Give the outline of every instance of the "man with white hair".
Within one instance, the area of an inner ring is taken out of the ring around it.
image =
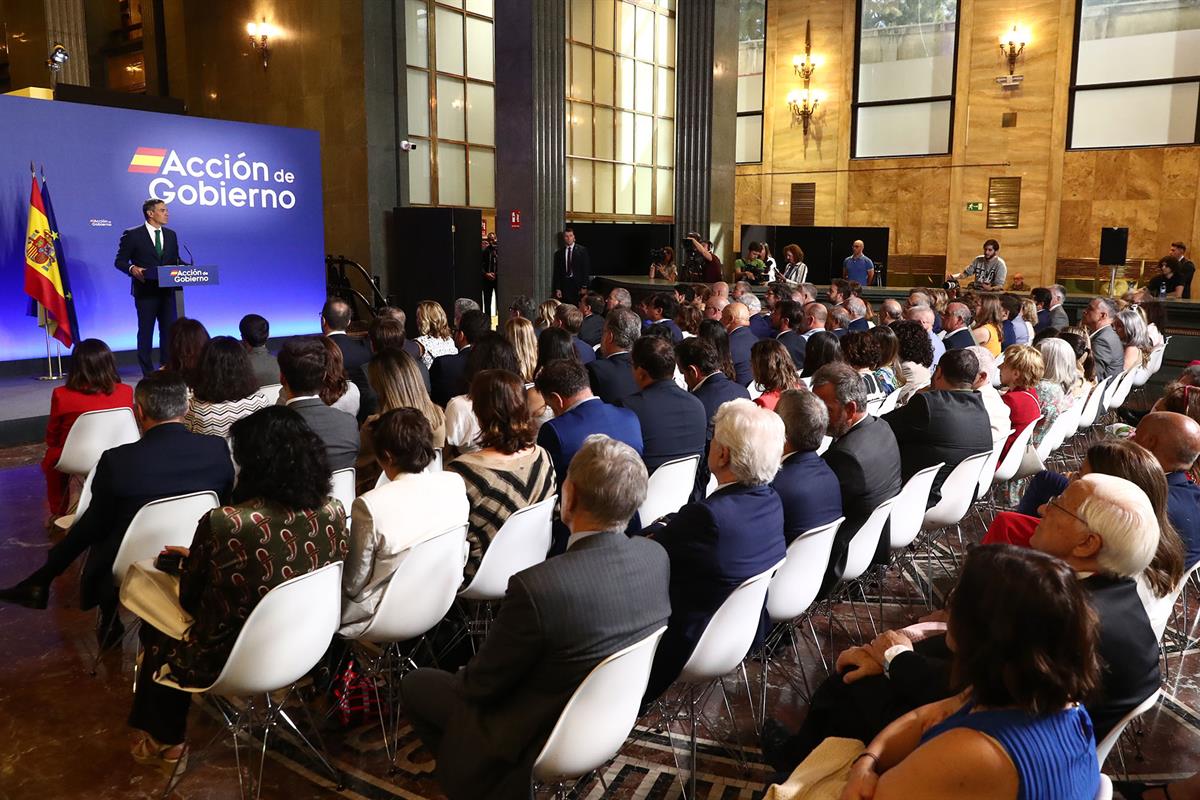
[[[786,554],[782,504],[770,483],[779,469],[785,436],[784,422],[774,413],[745,400],[732,400],[721,406],[714,418],[714,431],[708,454],[708,468],[718,482],[718,489],[702,501],[687,504],[663,526],[653,526],[645,531],[665,548],[670,559],[670,587],[671,615],[667,630],[657,650],[645,701],[654,700],[676,679],[716,610],[741,583],[781,562]],[[760,644],[769,624],[764,613],[754,642]]]
[[[729,296],[732,302],[741,302],[743,295],[752,294],[751,284],[746,281],[736,281]]]
[[[783,503],[785,540],[790,544],[794,539],[810,530],[829,523],[842,516],[841,494],[837,477],[829,466],[816,452],[825,436],[828,423],[828,411],[822,401],[811,391],[794,389],[782,392],[775,409],[785,425],[784,454],[780,468],[771,484]]]
[[[750,330],[756,338],[760,339],[773,337],[775,333],[770,324],[770,312],[763,309],[762,304],[758,297],[752,293],[742,295],[741,301],[747,308],[749,315],[749,324]]]
[[[919,322],[926,331],[933,349],[933,359],[930,366],[931,369],[935,367],[943,354],[945,353],[946,347],[942,340],[934,331],[935,316],[932,307],[925,305],[917,305],[908,307],[905,313],[905,318]]]
[[[974,388],[981,396],[989,417],[993,443],[1006,439],[1011,428],[1011,419],[1009,406],[1005,404],[998,391],[992,384],[992,376],[996,370],[995,359],[987,349],[978,345],[974,345],[967,349],[975,354],[979,365],[979,372],[974,381]]]
[[[903,317],[903,310],[898,301],[889,297],[881,303],[879,309],[879,325],[889,325],[894,322],[900,321]]]
[[[943,318],[944,330],[943,343],[946,349],[963,349],[972,347],[976,344],[970,328],[973,317],[970,308],[961,302],[952,302],[947,306],[946,313]]]
[[[606,300],[606,312],[618,307],[628,309],[632,309],[632,302],[630,294],[625,288],[615,288],[610,291]]]
[[[730,288],[728,283],[724,281],[717,281],[711,285],[712,291],[712,295],[715,299],[717,297],[724,298],[727,302],[729,299]]]
[[[1090,302],[1083,315],[1082,320],[1084,327],[1088,330],[1095,363],[1095,376],[1097,381],[1120,374],[1124,368],[1124,347],[1112,326],[1117,314],[1116,306],[1112,299],[1104,297],[1096,297]]]
[[[730,302],[727,297],[714,295],[705,302],[704,315],[704,319],[711,319],[719,321],[722,319],[723,312]]]
[[[800,295],[800,299],[793,297],[794,302],[810,303],[817,301],[817,289],[814,283],[807,282],[799,284],[796,290]]]
[[[468,298],[458,298],[454,304],[454,328],[457,329],[461,321],[463,314],[469,311],[480,311],[479,305],[475,300]]]
[[[865,302],[859,297],[852,295],[845,302],[844,306],[849,315],[850,320],[847,329],[852,332],[862,331],[866,331],[870,329],[871,325],[866,318],[867,311]]]

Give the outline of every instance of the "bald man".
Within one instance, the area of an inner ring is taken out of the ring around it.
[[[828,309],[824,304],[817,302],[811,302],[804,307],[804,313],[803,334],[806,340],[819,331],[825,330],[828,317]]]
[[[747,387],[752,380],[751,358],[751,349],[758,339],[749,327],[749,308],[740,302],[731,302],[722,312],[722,323],[728,333],[730,350],[735,370],[735,382]]]
[[[889,298],[883,301],[880,306],[879,313],[879,325],[889,325],[894,322],[900,321],[903,317],[903,310],[900,304],[897,300]]]
[[[864,242],[856,239],[852,244],[852,255],[844,259],[843,266],[843,278],[858,283],[863,286],[868,286],[872,284],[875,272],[873,261],[863,254]]]
[[[1184,414],[1158,411],[1147,414],[1138,424],[1133,439],[1154,455],[1166,475],[1168,487],[1168,517],[1185,544],[1186,554],[1185,562],[1188,569],[1200,561],[1200,488],[1188,480],[1187,473],[1200,455],[1200,424]]]
[[[724,281],[719,281],[712,284],[712,293],[713,297],[719,297],[728,300],[730,288],[728,283]]]

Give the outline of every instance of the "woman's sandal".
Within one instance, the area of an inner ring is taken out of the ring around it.
[[[1144,800],[1146,792],[1157,790],[1161,790],[1164,798],[1171,800],[1167,783],[1150,783],[1139,781],[1113,781],[1113,787],[1127,800]]]
[[[131,755],[137,763],[156,767],[168,777],[181,775],[186,769],[188,754],[188,748],[186,744],[178,745],[161,745],[147,734],[143,734],[136,741],[131,749]],[[175,755],[169,755],[173,750]]]

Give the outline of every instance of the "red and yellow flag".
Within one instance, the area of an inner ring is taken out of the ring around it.
[[[35,175],[32,180],[30,213],[25,246],[25,267],[24,284],[25,292],[45,309],[45,313],[53,323],[51,334],[68,348],[73,344],[73,333],[68,308],[68,301],[57,253],[56,241],[58,234],[52,227],[47,216],[39,184]]]

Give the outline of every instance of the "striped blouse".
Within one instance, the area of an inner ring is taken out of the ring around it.
[[[256,411],[266,407],[270,404],[266,396],[257,392],[239,400],[216,403],[212,403],[192,398],[184,422],[189,431],[197,434],[227,437],[232,423]]]

